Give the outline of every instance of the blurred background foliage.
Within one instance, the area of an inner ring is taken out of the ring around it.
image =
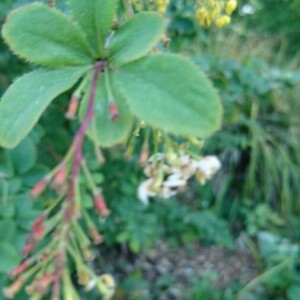
[[[86,144],[87,161],[93,171],[94,180],[102,187],[113,214],[104,222],[91,212],[106,240],[99,249],[95,248],[97,269],[115,274],[119,284],[116,299],[189,299],[193,300],[220,299],[279,299],[298,300],[300,296],[300,264],[299,260],[300,230],[300,129],[299,125],[300,55],[298,51],[300,42],[300,0],[241,0],[230,25],[221,30],[215,28],[205,29],[200,27],[195,19],[194,0],[171,0],[168,10],[170,45],[166,51],[178,52],[188,56],[208,75],[220,93],[224,107],[224,120],[222,129],[205,142],[204,153],[219,155],[223,165],[222,169],[211,183],[203,187],[191,182],[190,189],[175,199],[165,200],[155,199],[148,208],[137,201],[136,189],[143,176],[141,168],[137,164],[139,154],[137,150],[130,160],[124,158],[122,147],[105,151],[106,164],[102,165],[97,164],[92,145]],[[23,245],[31,223],[38,213],[51,202],[51,194],[46,194],[44,200],[33,204],[28,198],[28,191],[47,171],[57,163],[67,149],[77,124],[66,122],[64,115],[70,94],[66,93],[52,104],[32,133],[15,150],[0,149],[0,288],[8,281],[6,274],[21,258],[19,252]],[[208,269],[202,264],[198,270],[180,266],[187,253],[191,255],[191,265],[197,265],[196,261],[201,255],[209,262],[215,251],[221,251],[220,261],[224,264],[231,252],[249,269],[254,267],[255,271],[245,282],[238,281],[227,272],[225,277],[230,279],[225,286],[217,283],[225,267]],[[0,96],[11,82],[33,66],[29,66],[11,54],[4,43],[0,39]],[[2,0],[0,4],[0,25],[4,22],[6,14],[13,8],[34,1],[26,0]],[[177,257],[173,263],[175,272],[163,267],[167,262],[162,260],[161,256],[170,260],[173,256]],[[88,196],[84,201],[87,209],[92,209],[92,200]],[[184,272],[184,280],[176,276],[178,269]],[[250,254],[252,264],[243,263]],[[65,9],[64,1],[58,1],[60,8]],[[98,299],[96,295],[90,294],[89,299]],[[161,250],[161,243],[170,250]]]

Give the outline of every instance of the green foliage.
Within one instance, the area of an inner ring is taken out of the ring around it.
[[[98,1],[94,0],[83,1],[71,0],[69,1],[72,14],[82,29],[85,33],[89,42],[99,57],[100,58],[105,58],[105,52],[104,45],[108,34],[111,28],[117,5],[118,1],[116,0],[102,0]]]
[[[261,275],[246,291],[242,299],[264,300],[299,299],[299,224],[297,220],[299,213],[299,132],[297,92],[295,88],[299,82],[299,73],[276,68],[261,60],[249,59],[238,62],[207,55],[198,57],[194,60],[214,81],[225,105],[225,127],[205,144],[205,151],[219,153],[222,159],[223,171],[213,184],[196,192],[191,205],[187,199],[165,201],[161,200],[146,208],[136,201],[136,188],[141,180],[141,174],[132,163],[117,159],[119,152],[106,150],[105,155],[108,159],[105,167],[99,167],[93,155],[94,148],[87,142],[86,148],[91,152],[86,161],[94,171],[92,176],[97,184],[103,184],[108,203],[113,212],[111,217],[104,223],[94,214],[94,218],[105,237],[104,247],[118,251],[118,244],[136,254],[149,250],[161,238],[173,246],[178,246],[199,240],[203,243],[214,243],[231,248],[233,238],[228,228],[230,224],[235,230],[235,234],[239,234],[244,230],[258,241],[258,248],[252,244],[261,267]],[[2,275],[20,260],[19,254],[37,212],[28,198],[28,191],[47,171],[47,167],[40,165],[40,160],[51,166],[57,163],[57,158],[64,154],[76,125],[67,123],[62,119],[69,95],[65,95],[51,105],[39,123],[46,135],[39,147],[37,159],[36,141],[40,139],[39,126],[14,150],[0,150],[0,288],[8,280]],[[163,80],[157,74],[162,66],[159,56],[150,56],[108,71],[108,85],[102,76],[98,85],[95,118],[88,134],[99,146],[109,146],[122,142],[128,137],[132,122],[133,105],[140,106],[144,114],[134,113],[139,119],[149,115],[153,107],[152,98],[140,101],[149,92],[144,83],[159,83]],[[129,295],[137,299],[163,296],[163,291],[176,284],[171,275],[167,278],[158,277],[154,285],[146,281],[141,274],[134,273],[124,282],[120,282]],[[236,299],[240,286],[231,286],[223,290],[213,287],[211,279],[195,279],[195,285],[186,291],[187,299],[199,299],[230,300]],[[28,110],[34,115],[37,111],[32,106],[39,88],[48,84],[48,73],[63,73],[67,70],[40,70],[35,74],[45,74],[46,79],[41,84],[39,75],[34,78],[33,91],[25,83],[10,101],[23,108],[20,117]],[[12,79],[27,70],[17,59],[12,57],[0,40],[0,94],[4,91]],[[170,29],[173,35],[195,36],[196,28],[191,18],[188,6],[183,15],[179,9],[184,1],[176,0],[171,6],[171,14],[176,3],[176,18],[172,20]],[[164,118],[179,118],[185,99],[176,94],[175,101],[169,104],[169,110],[164,109],[164,101],[157,101],[158,111],[164,113]],[[51,90],[63,85],[55,95],[70,88],[69,81],[76,82],[81,75],[76,75],[70,70],[71,75],[49,83]],[[0,144],[4,135],[11,142],[14,138],[8,133],[18,123],[17,136],[26,126],[15,116],[4,130],[0,128]],[[199,116],[197,111],[191,109],[191,113],[172,132],[177,133],[187,121],[199,119],[195,131],[200,132],[199,122],[207,120],[207,114]],[[110,91],[121,115],[119,121],[111,122],[108,111]],[[172,81],[172,77],[184,75],[186,66],[165,74],[170,78],[170,83],[164,80],[165,90],[172,85],[176,89],[179,79]],[[96,34],[89,25],[83,25],[73,11],[72,22],[77,22],[86,36]],[[0,1],[0,17],[3,21],[5,12],[14,6],[13,1]],[[142,42],[143,49],[134,48],[140,53],[148,54],[154,45]],[[147,61],[157,61],[153,67],[153,75],[146,71],[147,67],[138,65]],[[9,93],[0,102],[0,121],[7,120],[7,114],[1,113]],[[86,209],[91,209],[93,205],[91,197],[86,194],[83,202]],[[91,17],[87,21],[100,20],[95,14],[104,10],[90,10]],[[95,52],[100,44],[91,37],[88,41]],[[111,23],[113,12],[106,11],[105,16],[107,24]],[[152,25],[140,30],[158,38],[151,30]],[[293,227],[288,221],[288,214],[296,215]],[[80,111],[83,116],[87,100],[86,94]],[[132,81],[143,82],[144,89],[138,85],[133,87]],[[170,108],[179,104],[175,114],[170,114]],[[92,63],[101,55],[88,56]],[[103,42],[107,35],[106,29],[100,34]],[[46,105],[47,96],[41,95],[43,99],[40,105]],[[275,25],[279,26],[278,18],[272,14]],[[211,101],[202,105],[209,110]],[[195,89],[199,99],[200,84]],[[116,267],[114,260],[108,269]],[[113,1],[103,1],[110,5],[114,5]],[[19,1],[18,5],[31,2]],[[162,99],[170,99],[167,93]],[[185,1],[189,6],[194,1]],[[70,22],[70,17],[62,17]],[[178,43],[183,44],[183,40],[178,39]],[[194,71],[196,67],[188,63]],[[158,119],[157,127],[162,126]],[[277,212],[284,211],[285,216]],[[77,1],[78,6],[84,1]],[[84,187],[86,182],[81,178]],[[142,39],[138,33],[136,38]]]
[[[113,65],[119,66],[136,60],[150,53],[162,36],[165,29],[163,17],[156,13],[144,12],[136,15],[124,24],[116,33],[108,47],[110,57],[109,60]]]
[[[0,126],[0,145],[11,148],[15,146],[28,134],[52,100],[60,94],[71,88],[88,69],[85,67],[72,67],[59,70],[45,70],[41,69],[25,75],[14,82],[7,91],[3,97],[0,104],[0,117],[1,121]]]
[[[194,284],[191,289],[191,290],[188,294],[188,300],[204,300],[208,299],[213,300],[232,300],[236,299],[235,295],[239,287],[233,284],[224,290],[220,288],[214,288],[213,285],[213,276],[209,274],[208,273],[205,277],[197,279],[195,277]]]
[[[12,245],[8,243],[4,240],[5,241],[1,242],[0,249],[1,260],[0,269],[0,273],[5,273],[12,269],[12,268],[20,262],[21,258],[17,251],[15,249]]]
[[[204,243],[210,244],[213,243],[229,248],[233,248],[233,238],[229,230],[229,225],[226,221],[219,218],[210,211],[196,211],[195,207],[190,207],[173,198],[168,201],[159,201],[147,207],[136,201],[136,187],[140,176],[136,166],[132,163],[122,161],[119,156],[115,153],[116,157],[111,157],[101,171],[104,176],[105,193],[109,199],[109,203],[112,213],[111,217],[107,219],[104,224],[100,224],[101,230],[106,237],[105,242],[110,247],[114,247],[118,244],[127,245],[133,253],[148,251],[159,239],[168,240],[170,244],[175,245],[187,244],[194,241],[200,240]],[[201,203],[201,199],[195,199],[194,203]]]
[[[195,18],[195,0],[172,0],[169,9],[170,20],[169,31],[172,38],[172,43],[182,43],[182,38],[194,38],[197,34],[197,28]]]
[[[76,25],[70,21],[68,17],[59,12],[41,4],[30,4],[14,11],[10,14],[2,30],[2,34],[5,40],[10,47],[17,55],[26,60],[36,64],[54,68],[68,66],[73,66],[88,65],[92,63],[90,55],[91,52],[85,40],[84,35]]]
[[[33,186],[47,171],[46,167],[37,165],[36,146],[31,138],[26,138],[15,150],[0,150],[0,237],[1,241],[0,248],[0,275],[5,274],[21,261],[20,251],[24,245],[27,236],[30,231],[30,224],[37,216],[39,212],[33,205],[27,193],[29,188]]]
[[[224,125],[222,130],[206,143],[206,152],[218,152],[224,163],[223,168],[224,173],[219,175],[222,180],[223,184],[218,190],[220,202],[216,208],[219,212],[226,210],[228,213],[235,205],[240,205],[240,199],[256,199],[257,203],[263,201],[271,204],[279,210],[287,214],[292,213],[299,213],[300,188],[298,184],[300,176],[297,166],[300,162],[299,125],[298,115],[299,105],[297,98],[297,87],[299,80],[299,73],[281,70],[270,66],[266,63],[258,59],[253,59],[243,64],[232,60],[228,61],[209,56],[195,58],[198,64],[202,66],[212,77],[224,100]],[[237,202],[231,200],[236,198]]]
[[[258,0],[254,1],[252,0],[250,1],[243,1],[243,3],[250,3],[254,9],[254,13],[245,17],[246,24],[247,28],[250,28],[256,32],[260,32],[266,36],[280,37],[289,43],[287,49],[290,55],[295,55],[298,51],[298,45],[300,41],[299,27],[300,9],[300,0],[279,0],[275,1],[271,0]]]
[[[209,82],[201,72],[187,60],[177,56],[164,54],[145,58],[124,66],[114,74],[114,81],[119,85],[126,99],[132,113],[151,125],[162,129],[167,132],[187,136],[205,137],[219,128],[221,119],[222,109],[216,93]]]
[[[285,225],[285,221],[281,218],[279,214],[273,211],[268,205],[264,204],[260,204],[255,207],[255,208],[253,212],[253,208],[249,207],[245,212],[247,231],[248,235],[256,235],[260,230],[264,230],[269,229],[267,230],[275,229],[279,228]]]
[[[106,80],[105,76],[110,76],[106,75],[100,78],[97,85],[97,96],[95,106],[95,111],[93,121],[89,129],[88,134],[91,139],[98,145],[104,147],[110,147],[114,145],[122,142],[127,139],[132,129],[132,117],[128,109],[124,98],[122,94],[114,87],[112,94],[113,99],[110,99],[110,97],[107,93],[107,89]],[[111,100],[115,99],[119,115],[119,119],[112,122],[109,112],[109,101],[113,101]],[[80,114],[81,120],[82,120],[86,112],[87,107],[89,98],[88,100],[89,93],[84,98],[81,107]]]
[[[118,93],[119,87],[106,82],[104,95],[112,102],[111,96],[121,97],[116,102],[121,104],[123,96],[131,108],[131,112],[138,118],[164,130],[173,132],[177,134],[197,136],[207,136],[220,127],[221,107],[219,99],[213,88],[204,76],[189,61],[172,56],[161,55],[138,60],[149,53],[159,40],[164,30],[164,19],[157,13],[139,13],[118,29],[109,43],[107,58],[108,68],[113,68],[111,75],[120,87],[122,95]],[[76,25],[65,15],[42,4],[31,4],[18,9],[11,13],[3,28],[3,36],[13,51],[22,57],[37,64],[46,65],[50,67],[62,67],[72,65],[88,65],[97,61],[89,51],[84,35]],[[7,92],[4,96],[0,107],[0,112],[3,116],[0,128],[0,143],[7,147],[13,147],[32,129],[47,106],[56,96],[73,86],[87,68],[77,72],[79,77],[68,77],[71,69],[60,71],[37,71],[18,80]],[[94,16],[96,2],[91,0],[83,10],[79,1],[72,1],[71,5],[74,13],[74,20],[79,22],[88,39],[94,39],[99,46],[100,59],[105,57],[103,52],[105,42],[101,36],[107,32],[107,24],[103,32],[98,32],[94,29],[101,23],[95,25],[92,20],[98,20],[98,16]],[[121,137],[125,138],[130,127],[129,117],[124,104],[120,109],[125,119],[118,125],[111,123],[108,132],[117,135],[112,137],[111,141],[103,140],[103,146],[110,146],[117,142],[121,142]],[[106,3],[103,10],[103,22],[111,24],[114,5]],[[94,117],[93,124],[99,124],[99,118],[105,111],[97,104],[101,112]],[[46,76],[57,76],[50,82],[44,83]],[[78,92],[88,95],[89,86]],[[49,20],[55,20],[55,26],[48,27]],[[23,93],[24,87],[32,87],[28,93]],[[12,123],[11,115],[21,121]],[[120,70],[115,70],[115,65],[124,65]],[[23,102],[19,105],[19,94],[22,94]],[[155,112],[148,116],[149,106]],[[28,112],[19,117],[20,113],[26,108]],[[148,98],[140,101],[140,95]],[[102,99],[97,99],[97,103],[103,103]],[[182,127],[181,120],[187,121]],[[44,20],[42,27],[37,25]],[[174,112],[168,108],[174,106]],[[98,144],[100,138],[96,132]],[[111,95],[115,89],[117,94]],[[100,0],[97,5],[103,4]],[[133,60],[137,61],[130,64]],[[138,81],[139,77],[143,79]]]
[[[299,244],[294,244],[289,240],[278,235],[266,231],[262,231],[257,234],[258,242],[258,249],[266,268],[264,272],[254,279],[238,292],[238,299],[264,299],[265,295],[268,294],[269,298],[282,299],[282,298],[292,300],[297,299],[299,290],[295,287],[299,285],[300,279],[300,275],[297,266],[299,263]]]

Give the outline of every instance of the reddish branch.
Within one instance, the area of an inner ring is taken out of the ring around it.
[[[79,172],[80,166],[82,159],[82,150],[84,138],[90,122],[93,116],[96,93],[97,82],[99,77],[105,66],[105,61],[99,61],[95,66],[95,70],[90,92],[88,107],[87,112],[81,126],[76,134],[73,145],[74,151],[74,159],[72,171],[68,189],[67,200],[70,202],[72,202],[74,198],[75,188],[75,182]]]
[[[71,147],[71,151],[73,152],[73,164],[70,178],[68,186],[68,190],[67,195],[68,206],[65,212],[65,222],[71,225],[71,221],[78,216],[74,211],[74,204],[75,188],[76,180],[79,174],[82,157],[83,144],[88,127],[92,119],[94,112],[94,108],[96,93],[97,84],[100,74],[103,70],[106,64],[105,60],[100,62],[96,63],[94,67],[94,74],[91,86],[87,111],[79,129],[75,135],[73,143]],[[60,293],[60,281],[62,274],[64,266],[64,254],[60,252],[56,258],[56,271],[54,275],[54,279],[52,291],[52,300],[58,300]],[[69,228],[65,232],[66,237],[70,229]]]

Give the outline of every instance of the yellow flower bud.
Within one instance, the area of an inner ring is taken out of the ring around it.
[[[226,13],[229,15],[231,15],[236,8],[237,6],[237,1],[235,0],[229,0],[226,5]]]
[[[200,8],[196,11],[196,15],[199,20],[204,18],[207,14],[207,10],[203,8]]]
[[[214,8],[210,13],[209,17],[210,17],[211,20],[215,20],[218,15],[219,15],[220,11],[218,8]]]
[[[200,21],[200,25],[207,28],[211,26],[212,22],[212,18],[211,20],[210,16],[207,16],[201,20]]]
[[[165,14],[167,10],[167,7],[165,6],[159,6],[158,8],[158,12],[162,14]]]
[[[221,28],[229,24],[231,19],[230,17],[226,15],[223,15],[218,18],[217,19],[215,23],[218,28]]]
[[[214,7],[219,4],[214,0],[209,0],[207,4],[209,5],[207,6]]]

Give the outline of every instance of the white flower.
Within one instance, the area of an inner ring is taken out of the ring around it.
[[[196,175],[201,184],[204,184],[207,180],[211,179],[216,172],[221,168],[221,163],[219,159],[215,156],[205,156],[207,157],[203,157],[200,161],[196,163],[197,170]]]
[[[163,186],[159,192],[158,196],[165,199],[169,198],[176,195],[177,194],[177,190],[173,190],[170,188],[166,186]]]
[[[184,155],[180,156],[179,160],[181,165],[183,166],[185,165],[189,165],[191,161],[191,157],[188,155]]]
[[[158,173],[160,169],[163,169],[164,167],[163,162],[164,158],[164,154],[162,153],[158,153],[153,155],[148,159],[148,161],[144,169],[144,174],[149,177],[155,177],[156,173]]]
[[[148,198],[151,197],[158,195],[154,192],[150,190],[151,186],[154,182],[152,178],[151,178],[144,181],[139,185],[138,190],[138,197],[141,202],[146,205],[150,204]]]
[[[165,158],[165,154],[163,153],[157,153],[153,155],[149,158],[148,162],[149,161],[151,163],[155,162],[154,163],[161,161]]]
[[[187,178],[189,178],[193,176],[195,174],[196,168],[194,161],[189,155],[181,155],[179,158],[177,166],[173,166],[172,169],[172,173],[178,173]]]
[[[194,159],[189,155],[186,154],[177,156],[177,159],[167,161],[165,154],[161,153],[158,153],[150,157],[144,170],[145,175],[150,178],[141,183],[138,188],[138,199],[147,206],[149,202],[149,197],[153,197],[158,196],[164,198],[168,198],[175,195],[186,187],[188,179],[195,175],[200,183],[203,184],[213,176],[221,167],[221,163],[216,156],[208,156],[204,157],[198,161]]]
[[[186,186],[187,182],[187,177],[180,173],[174,173],[167,177],[166,182],[165,180],[163,184],[165,187],[172,188],[178,188]]]
[[[159,196],[163,198],[169,198],[176,195],[177,194],[179,189],[186,186],[187,182],[187,178],[183,175],[179,173],[175,173],[170,175],[169,175],[165,181],[163,183],[161,188],[159,192]]]

